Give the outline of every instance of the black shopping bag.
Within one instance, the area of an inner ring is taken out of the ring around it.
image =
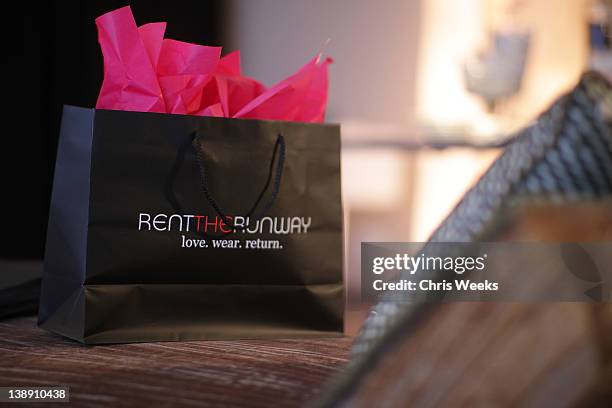
[[[342,269],[343,225],[340,186],[340,142],[338,125],[235,119],[87,109],[66,105],[63,114],[51,205],[39,315],[39,326],[88,344],[100,343],[238,338],[305,337],[342,334],[344,297]]]

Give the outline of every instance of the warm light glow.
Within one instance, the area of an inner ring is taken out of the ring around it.
[[[499,151],[477,151],[466,149],[459,149],[440,153],[433,151],[420,153],[417,157],[416,171],[417,177],[415,181],[414,195],[417,199],[414,204],[413,221],[411,231],[411,239],[416,242],[422,242],[427,240],[435,229],[452,209],[470,186],[474,184],[495,158],[499,155]]]
[[[529,1],[507,0],[429,0],[422,3],[422,26],[417,77],[417,116],[425,123],[441,126],[475,130],[484,137],[483,129],[497,130],[496,126],[490,126],[490,117],[482,100],[465,90],[462,67],[467,58],[489,46],[490,30],[512,31],[521,30],[530,32],[531,37],[522,89],[514,96],[498,105],[498,116],[505,116],[504,128],[509,118],[522,124],[532,118],[560,94],[575,84],[587,61],[587,25],[586,14],[589,2],[585,0],[549,0]]]
[[[484,111],[479,100],[464,90],[461,66],[466,57],[484,38],[484,34],[480,0],[455,1],[451,0],[429,0],[422,2],[421,36],[417,77],[417,116],[425,122],[443,126],[465,124],[467,118],[481,117]]]

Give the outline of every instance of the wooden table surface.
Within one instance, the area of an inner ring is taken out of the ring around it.
[[[283,407],[301,406],[318,392],[323,384],[347,362],[352,339],[348,337],[327,339],[291,340],[264,340],[175,342],[90,346],[84,346],[37,328],[34,316],[10,320],[0,321],[0,386],[69,386],[71,402],[83,407],[116,406],[220,406]],[[53,404],[45,403],[40,406],[48,407]]]

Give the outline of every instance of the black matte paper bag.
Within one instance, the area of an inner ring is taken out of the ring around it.
[[[338,125],[220,118],[88,109],[66,106],[63,115],[51,204],[39,317],[41,327],[88,344],[126,342],[212,339],[306,337],[342,334],[344,297],[342,272],[343,224],[340,187],[340,142]]]

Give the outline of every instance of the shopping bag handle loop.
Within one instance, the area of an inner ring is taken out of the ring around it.
[[[274,203],[278,196],[284,168],[285,156],[285,140],[282,134],[279,133],[276,140],[270,162],[268,176],[263,188],[256,200],[250,209],[245,215],[249,221],[246,226],[252,222],[260,219],[267,213]],[[211,194],[208,184],[208,175],[205,161],[203,157],[201,146],[201,137],[199,132],[194,132],[192,145],[196,153],[196,157],[200,172],[201,178],[201,186],[204,196],[207,201],[224,222],[227,222],[227,218]],[[269,200],[262,206],[260,211],[256,212],[259,205],[272,182],[272,190]],[[233,232],[233,225],[228,225]]]

